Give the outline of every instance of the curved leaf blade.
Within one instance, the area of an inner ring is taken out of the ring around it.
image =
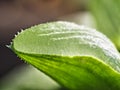
[[[51,77],[65,87],[71,89],[77,89],[86,90],[90,89],[94,90],[98,89],[111,90],[119,88],[120,90],[119,84],[120,84],[119,80],[120,76],[119,74],[120,70],[120,57],[117,51],[112,43],[103,35],[95,30],[94,30],[81,26],[72,23],[64,22],[53,22],[51,23],[43,24],[29,28],[19,34],[13,41],[12,48],[19,57],[31,64]],[[112,83],[115,82],[115,84]]]

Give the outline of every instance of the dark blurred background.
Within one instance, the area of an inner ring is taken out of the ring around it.
[[[83,12],[86,10],[85,3],[86,0],[0,0],[0,80],[5,76],[12,70],[17,67],[23,64],[23,61],[18,59],[17,57],[10,49],[5,46],[8,45],[9,45],[12,40],[13,39],[15,34],[22,29],[25,29],[33,25],[38,24],[45,22],[60,20],[63,20],[59,18],[66,16],[66,15],[70,15],[77,12],[81,11]]]

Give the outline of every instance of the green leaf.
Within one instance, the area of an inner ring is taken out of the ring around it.
[[[49,76],[60,84],[61,86],[66,88],[76,90],[74,89],[85,90],[120,90],[120,56],[118,52],[114,46],[108,38],[95,30],[82,26],[77,25],[73,23],[58,21],[59,22],[54,22],[43,24],[38,25],[30,28],[23,31],[14,38],[11,47],[14,52],[21,58],[35,67]]]
[[[90,10],[92,13],[92,14],[95,18],[96,23],[99,30],[110,38],[115,44],[120,51],[120,0],[91,0],[90,3]]]

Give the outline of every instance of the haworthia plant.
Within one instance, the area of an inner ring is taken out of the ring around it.
[[[115,44],[120,51],[120,0],[90,0],[90,4],[91,2],[90,6],[92,14],[95,18],[95,20],[97,24],[98,29],[109,37]]]
[[[118,52],[114,46],[108,38],[102,34],[97,31],[83,26],[77,25],[73,23],[68,22],[56,21],[58,22],[54,22],[37,25],[27,29],[21,32],[13,39],[13,43],[11,45],[11,49],[21,58],[26,62],[32,65],[49,76],[60,84],[61,86],[67,88],[65,89],[78,90],[120,90],[120,56]]]

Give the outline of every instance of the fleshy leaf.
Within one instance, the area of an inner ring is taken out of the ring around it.
[[[59,83],[59,84],[68,89],[91,90],[112,90],[117,89],[115,90],[120,90],[120,56],[118,52],[114,46],[108,38],[95,30],[82,26],[77,25],[73,23],[58,21],[59,22],[54,22],[43,24],[38,25],[30,28],[23,31],[14,38],[11,46],[13,51],[21,58],[49,76]]]

